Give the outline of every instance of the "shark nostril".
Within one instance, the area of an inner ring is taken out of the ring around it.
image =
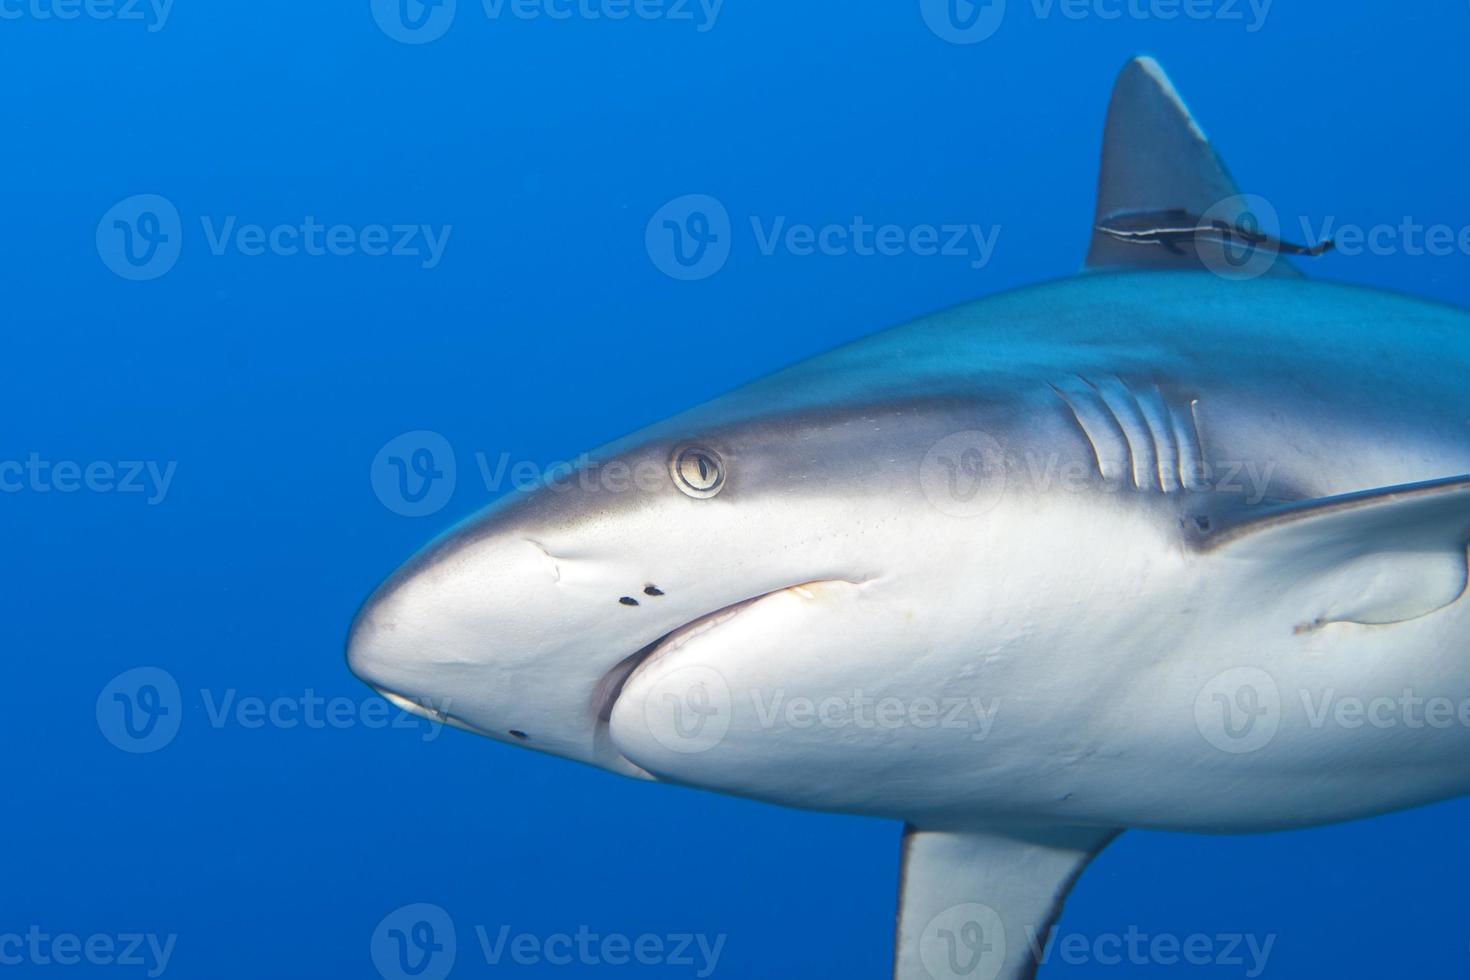
[[[512,729],[507,732],[512,737],[522,741],[528,740],[529,736],[524,732],[516,729]]]
[[[651,597],[663,596],[665,594],[662,590],[655,586],[650,584],[643,589],[644,594]]]
[[[623,596],[618,600],[620,604],[627,606],[638,606],[639,604],[638,600],[629,596]]]

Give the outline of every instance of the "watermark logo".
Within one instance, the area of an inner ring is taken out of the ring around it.
[[[585,452],[572,460],[554,462],[544,465],[528,460],[513,461],[510,454],[502,452],[493,461],[486,452],[476,451],[475,458],[486,494],[496,494],[508,487],[522,492],[544,487],[558,493],[574,489],[589,493],[602,492],[614,494],[633,492],[653,493],[666,488],[671,480],[667,461],[642,458],[632,461],[616,458],[597,461]]]
[[[418,45],[432,42],[444,36],[453,24],[456,14],[457,0],[372,0],[371,6],[374,19],[383,33],[393,40],[406,44]]]
[[[1007,941],[1003,922],[994,908],[981,903],[967,903],[948,908],[932,919],[925,927],[919,941],[919,954],[922,965],[933,980],[995,980],[1005,964],[1007,953]]]
[[[790,223],[785,215],[775,217],[768,226],[759,216],[751,216],[750,223],[761,256],[769,257],[780,251],[799,257],[818,255],[833,257],[894,257],[906,255],[968,259],[972,269],[981,270],[990,264],[1001,229],[998,225],[986,226],[965,223],[917,224],[909,226],[892,223],[874,224],[859,215],[845,222],[831,222],[820,225],[799,222]]]
[[[1344,693],[1334,688],[1310,689],[1303,687],[1287,692],[1296,696],[1290,703],[1294,723],[1305,723],[1297,730],[1350,737],[1360,733],[1370,738],[1389,731],[1417,732],[1470,729],[1470,699],[1461,692],[1451,695],[1425,693],[1408,687],[1395,694]],[[1262,750],[1277,737],[1287,705],[1275,679],[1259,668],[1235,668],[1214,677],[1200,692],[1194,708],[1198,730],[1212,746],[1234,755]],[[1302,712],[1295,712],[1298,701]]]
[[[727,939],[724,934],[713,936],[703,933],[631,934],[597,932],[584,924],[570,931],[541,934],[514,930],[509,926],[475,925],[474,931],[485,965],[492,969],[513,966],[548,966],[621,967],[631,965],[691,968],[694,976],[704,980],[715,973]],[[374,965],[382,980],[444,980],[455,967],[458,951],[455,924],[447,911],[436,905],[419,902],[393,911],[379,923],[372,936],[370,950]]]
[[[586,22],[661,21],[692,24],[698,34],[713,30],[725,0],[479,0],[486,21],[495,22],[510,19],[526,22],[540,20],[559,22],[577,20]],[[393,40],[408,44],[423,44],[440,39],[455,21],[456,0],[372,0],[373,16],[383,33]]]
[[[0,933],[0,966],[64,967],[77,966],[141,968],[147,978],[159,978],[166,972],[178,941],[178,934],[136,933],[96,933],[85,935],[74,933],[50,933],[33,924],[25,933]]]
[[[397,909],[383,918],[373,933],[370,946],[371,957],[379,976],[386,980],[445,980],[453,969],[457,954],[456,930],[450,915],[441,907],[427,903],[416,903]]]
[[[713,748],[722,742],[730,728],[733,711],[731,691],[724,677],[717,670],[702,666],[691,666],[675,670],[657,680],[644,700],[644,717],[649,733],[665,748],[680,754],[696,754]]]
[[[442,434],[426,430],[405,433],[391,440],[380,449],[371,466],[371,484],[380,502],[392,512],[409,517],[423,517],[437,513],[450,502],[457,480],[457,466],[452,446]]]
[[[1339,223],[1333,215],[1315,223],[1302,215],[1300,223],[1302,237],[1309,241],[1333,241],[1337,252],[1345,257],[1403,255],[1416,258],[1424,257],[1443,258],[1457,255],[1470,257],[1470,225],[1454,226],[1442,223],[1425,224],[1412,216],[1405,216],[1396,224],[1383,223],[1367,226],[1350,223]]]
[[[129,197],[112,206],[103,216],[97,227],[96,242],[99,255],[106,266],[118,276],[133,281],[147,281],[156,279],[168,273],[178,261],[181,252],[183,233],[179,212],[169,200],[157,194],[142,194]]]
[[[875,223],[860,215],[845,220],[816,223],[791,220],[787,215],[749,215],[751,239],[759,255],[768,258],[779,253],[796,257],[893,257],[904,256],[961,258],[977,271],[991,262],[1001,230],[999,225],[984,226],[972,223]],[[735,231],[728,211],[720,201],[708,195],[687,195],[668,202],[656,211],[645,229],[645,249],[656,268],[673,278],[684,281],[705,280],[721,270],[729,259]]]
[[[1251,667],[1239,667],[1227,670],[1210,679],[1199,692],[1195,700],[1194,711],[1197,730],[1211,746],[1230,754],[1246,754],[1262,750],[1274,740],[1280,728],[1283,711],[1280,691],[1273,677],[1262,669]]]
[[[1090,935],[1079,933],[1061,933],[1054,925],[1043,938],[1028,926],[1028,944],[1037,964],[1044,966],[1056,960],[1068,966],[1087,966],[1174,967],[1184,965],[1199,967],[1234,968],[1252,980],[1263,974],[1277,938],[1275,934],[1260,935],[1234,932],[1177,934],[1168,933],[1148,934],[1131,924],[1121,933],[1112,932]]]
[[[136,754],[152,753],[167,747],[177,736],[182,720],[182,700],[177,682],[167,671],[156,667],[139,667],[118,675],[101,690],[96,703],[96,715],[100,731],[107,740],[123,751]]]
[[[979,742],[988,738],[1001,706],[1001,698],[986,699],[962,696],[901,698],[893,696],[874,697],[858,689],[848,696],[828,696],[819,699],[805,696],[789,696],[784,689],[776,689],[769,698],[759,691],[751,691],[751,699],[760,729],[770,732],[785,730],[801,731],[822,728],[830,730],[853,729],[866,731],[943,730],[968,733],[969,740]]]
[[[257,695],[241,696],[236,689],[230,688],[218,693],[208,689],[198,691],[207,722],[212,729],[221,730],[232,725],[249,732],[268,728],[282,731],[305,730],[346,730],[359,727],[374,730],[390,729],[418,731],[423,742],[435,742],[445,726],[452,699],[421,698],[399,705],[377,696],[359,700],[346,696],[324,697],[308,687],[301,695],[280,695],[268,699]]]
[[[421,699],[396,705],[380,695],[361,699],[346,696],[326,697],[307,687],[302,693],[269,697],[242,694],[234,688],[217,691],[205,688],[197,692],[207,725],[215,731],[233,727],[246,731],[271,730],[341,731],[353,729],[418,731],[423,742],[433,742],[442,732],[450,715],[451,699]],[[98,696],[96,708],[99,729],[106,739],[120,749],[137,755],[165,749],[178,736],[184,712],[180,688],[174,676],[159,667],[143,667],[126,671],[109,682]]]
[[[1241,194],[1226,198],[1212,206],[1201,215],[1198,224],[1201,229],[1222,228],[1231,230],[1229,236],[1217,244],[1209,245],[1199,250],[1200,259],[1206,268],[1223,278],[1233,280],[1252,280],[1271,272],[1279,258],[1280,223],[1277,211],[1269,201],[1259,195]]]
[[[218,221],[207,215],[200,219],[209,252],[217,258],[232,252],[248,258],[270,255],[289,258],[298,256],[346,258],[359,255],[374,258],[390,257],[416,259],[423,270],[431,271],[440,265],[454,225],[437,226],[423,223],[367,224],[360,227],[342,223],[327,225],[310,215],[295,223],[282,223],[269,226],[256,223],[241,223],[237,216],[229,215]]]
[[[1247,33],[1256,33],[1265,26],[1273,0],[1026,0],[1029,12],[1038,22],[1058,18],[1069,21],[1095,20],[1108,22],[1121,20],[1170,22],[1178,20],[1207,21],[1241,24]],[[919,0],[922,16],[931,32],[944,41],[956,44],[973,44],[989,39],[999,30],[1006,15],[1006,0]]]
[[[1278,467],[1277,461],[1256,459],[1209,461],[1196,454],[1178,460],[1178,467],[1140,466],[1134,458],[1119,459],[1104,442],[1098,456],[1089,459],[1070,452],[1042,452],[1021,448],[1009,453],[999,441],[982,430],[970,430],[949,434],[932,445],[918,465],[919,486],[929,503],[944,514],[961,519],[989,514],[1008,494],[1122,494],[1145,490],[1182,495],[1233,495],[1250,507],[1268,499]],[[1126,386],[1096,386],[1083,382],[1097,397],[1091,399],[1057,391],[1084,427],[1091,423],[1117,424],[1112,415],[1117,411],[1101,399],[1130,391]],[[1209,520],[1201,515],[1198,531],[1208,532]]]
[[[504,451],[494,455],[477,449],[472,456],[485,494],[492,497],[506,491],[522,493],[543,489],[555,493],[569,492],[618,494],[631,493],[654,493],[667,489],[671,480],[668,459],[622,458],[595,459],[585,452],[571,459],[547,462],[519,459]],[[447,505],[456,489],[459,471],[456,451],[440,433],[422,430],[398,435],[378,452],[370,468],[371,483],[378,500],[393,513],[411,517],[431,516]],[[4,489],[4,464],[0,462],[0,490]]]
[[[0,0],[0,21],[73,21],[84,18],[90,20],[145,24],[147,33],[157,33],[166,27],[174,0]]]
[[[527,966],[553,966],[618,967],[632,964],[691,969],[694,977],[704,980],[716,971],[727,937],[723,933],[712,937],[704,933],[644,933],[636,936],[620,933],[597,933],[584,924],[572,931],[540,935],[527,932],[513,932],[509,926],[501,925],[493,934],[485,925],[476,925],[475,930],[486,965],[494,969],[504,965]]]
[[[1234,195],[1215,204],[1198,219],[1190,237],[1195,238],[1203,265],[1227,279],[1252,279],[1271,272],[1279,255],[1317,257],[1331,250],[1349,258],[1365,255],[1445,258],[1455,256],[1470,256],[1470,225],[1455,226],[1443,223],[1424,223],[1409,215],[1394,223],[1381,223],[1369,226],[1339,221],[1332,215],[1317,221],[1300,215],[1299,244],[1282,238],[1277,211],[1269,201],[1257,195]]]
[[[693,24],[697,33],[706,33],[714,27],[725,0],[481,0],[485,15],[491,21],[499,20],[506,14],[523,21],[542,19],[557,21],[580,20],[592,22],[629,20],[683,22]]]
[[[301,256],[342,258],[358,256],[417,260],[420,268],[430,272],[441,264],[454,226],[412,223],[325,224],[310,214],[298,221],[268,225],[241,221],[235,214],[217,218],[206,214],[199,219],[208,253],[217,258],[233,253],[248,259],[268,255],[286,258]],[[127,198],[110,208],[98,223],[97,251],[106,266],[118,276],[133,281],[157,280],[172,270],[180,257],[185,231],[178,209],[162,196],[149,194]]]
[[[82,492],[101,494],[144,494],[147,505],[156,506],[165,500],[178,466],[176,461],[167,462],[135,460],[112,461],[102,460],[83,462],[72,460],[48,460],[33,452],[24,460],[0,460],[0,493],[11,494],[27,493],[42,494],[56,493],[66,495]]]
[[[1001,28],[1006,10],[1006,0],[920,0],[921,14],[927,26],[939,39],[956,44],[974,44],[989,39]]]
[[[1321,730],[1330,726],[1339,730],[1378,732],[1401,729],[1406,731],[1470,729],[1470,697],[1427,696],[1407,687],[1397,696],[1385,695],[1373,697],[1340,694],[1335,688],[1316,691],[1301,689],[1298,693],[1309,727],[1313,730]]]
[[[973,518],[989,512],[1000,502],[1007,490],[1007,476],[1003,449],[996,439],[981,431],[973,430],[951,434],[937,442],[926,454],[920,466],[920,484],[925,497],[931,505],[946,515],[961,518]]]
[[[645,249],[655,267],[672,278],[683,281],[696,281],[708,278],[723,268],[729,257],[732,241],[732,232],[730,216],[722,203],[709,195],[691,194],[674,199],[660,208],[648,222],[645,232]]]
[[[643,719],[647,730],[660,745],[679,754],[698,754],[718,747],[728,735],[738,706],[744,734],[777,737],[825,730],[880,733],[923,732],[980,742],[989,738],[1003,705],[1000,697],[938,696],[921,695],[912,697],[871,694],[863,690],[814,696],[790,693],[786,689],[753,687],[732,692],[727,680],[715,668],[688,665],[656,679],[643,699]]]

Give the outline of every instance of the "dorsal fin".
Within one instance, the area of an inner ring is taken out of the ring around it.
[[[1237,224],[1246,205],[1235,182],[1158,63],[1149,56],[1132,58],[1120,73],[1113,92],[1105,129],[1096,213],[1086,267],[1090,269],[1120,268],[1149,269],[1229,269],[1240,265],[1239,257],[1228,257],[1218,240],[1179,235],[1148,238],[1137,229],[1192,227],[1203,219]],[[1282,257],[1273,253],[1254,256],[1252,274],[1299,275]]]

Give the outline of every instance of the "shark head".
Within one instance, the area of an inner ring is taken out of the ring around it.
[[[1112,632],[1132,643],[1139,593],[1183,604],[1179,528],[1224,526],[1188,508],[1222,506],[1197,483],[1204,448],[1197,404],[1201,366],[1219,360],[1208,346],[1186,353],[1172,338],[1193,309],[1229,310],[1257,322],[1295,278],[1275,247],[1255,282],[1208,274],[1245,232],[1229,220],[1204,220],[1237,189],[1156,63],[1138,58],[1120,76],[1109,117],[1088,267],[1098,273],[1008,293],[887,330],[765,378],[598,450],[530,492],[516,492],[437,540],[393,575],[364,606],[352,627],[348,656],[353,671],[402,707],[504,741],[625,773],[822,810],[908,818],[991,807],[985,768],[1026,754],[1070,758],[1077,750],[1046,717],[1053,682],[1096,691],[1118,682],[1105,659],[1078,654]],[[1068,797],[1038,783],[1007,804],[1020,808]],[[1010,691],[1004,730],[992,736],[997,691]],[[1158,323],[1163,341],[1127,340],[1142,322]]]
[[[732,701],[746,703],[749,665],[783,663],[793,669],[782,682],[800,684],[803,663],[886,663],[920,635],[911,622],[933,575],[931,564],[916,560],[914,541],[953,517],[926,504],[926,477],[946,478],[945,463],[924,460],[931,447],[956,431],[976,428],[975,416],[999,408],[957,398],[899,399],[878,389],[864,361],[810,373],[794,368],[584,456],[578,465],[551,473],[534,489],[514,492],[433,542],[388,579],[362,607],[350,632],[348,659],[353,672],[401,707],[496,739],[632,775],[684,779],[677,764],[729,735]],[[954,446],[956,459],[978,448]],[[909,640],[894,641],[907,624]]]

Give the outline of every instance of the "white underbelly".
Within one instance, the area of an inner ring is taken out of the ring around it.
[[[732,619],[650,659],[630,678],[612,714],[612,739],[633,763],[663,779],[792,806],[932,822],[1019,819],[1221,832],[1302,826],[1353,818],[1470,792],[1470,603],[1462,600],[1411,621],[1378,626],[1343,623],[1309,626],[1323,587],[1147,541],[1159,522],[1100,521],[1087,514],[1085,539],[1077,519],[1038,525],[1025,556],[973,547],[950,562],[974,561],[973,567],[933,575],[934,562],[858,584],[835,583],[763,598]]]

